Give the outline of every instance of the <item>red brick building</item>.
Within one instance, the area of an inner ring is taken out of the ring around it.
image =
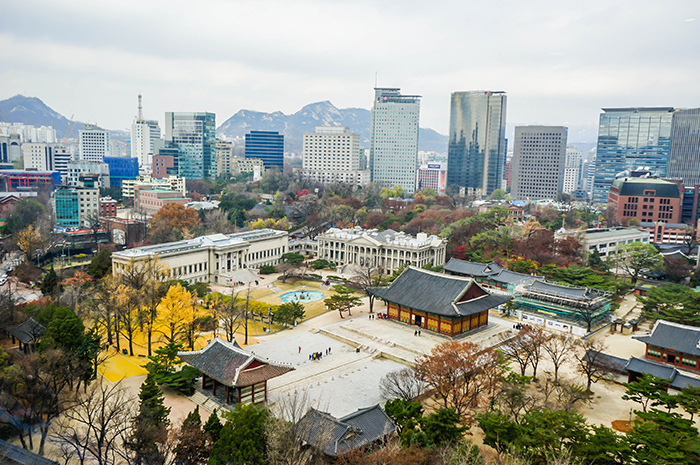
[[[184,197],[180,191],[154,188],[150,186],[136,185],[134,188],[134,209],[139,212],[148,215],[153,215],[164,206],[171,203],[178,203],[184,205],[192,201],[192,198]]]
[[[101,217],[117,217],[117,201],[113,199],[109,196],[105,196],[107,197],[100,198],[99,202],[100,214]]]
[[[615,209],[616,221],[623,222],[631,218],[635,218],[642,222],[680,223],[682,214],[682,188],[676,183],[655,178],[631,177],[617,178],[610,189],[608,199],[608,207]]]

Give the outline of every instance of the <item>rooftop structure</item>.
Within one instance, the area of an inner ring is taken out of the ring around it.
[[[700,371],[700,328],[662,320],[657,320],[649,334],[632,337],[646,344],[646,358],[696,372]]]
[[[560,229],[555,234],[555,239],[560,239],[569,236],[577,240],[581,245],[583,250],[586,251],[586,260],[591,253],[597,250],[601,258],[605,260],[611,255],[617,252],[618,247],[624,244],[629,244],[633,242],[638,242],[649,243],[649,232],[640,229],[616,227],[614,228],[590,228],[582,231],[578,230],[566,230]]]
[[[513,272],[504,268],[493,262],[486,264],[466,261],[454,258],[451,258],[444,267],[446,273],[453,275],[470,277],[474,279],[479,283],[487,287],[507,291],[512,294],[518,284],[530,284],[537,280],[544,280],[544,276],[536,276]]]

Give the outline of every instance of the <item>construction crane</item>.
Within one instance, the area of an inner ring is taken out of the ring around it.
[[[70,118],[69,122],[68,127],[65,134],[63,139],[61,141],[62,145],[66,146],[66,142],[75,126],[74,121],[73,123],[74,113]]]

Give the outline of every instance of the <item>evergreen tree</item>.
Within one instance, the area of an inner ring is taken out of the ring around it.
[[[55,271],[53,266],[51,266],[50,270],[43,274],[41,282],[39,286],[41,290],[44,295],[53,295],[57,293],[59,289],[59,278]]]
[[[194,411],[190,412],[183,422],[179,431],[176,436],[177,444],[174,450],[175,457],[174,464],[179,465],[198,465],[206,463],[209,452],[206,435],[202,428],[201,419],[198,406]]]
[[[264,406],[244,405],[238,404],[234,410],[223,415],[228,420],[223,427],[219,439],[212,448],[208,464],[213,465],[265,465],[267,446],[265,432],[265,426],[269,417],[269,412]]]
[[[218,417],[216,409],[215,409],[210,416],[203,428],[204,430],[209,436],[211,443],[212,444],[216,443],[219,439],[223,426]]]
[[[164,447],[167,442],[169,421],[168,416],[170,409],[164,406],[162,393],[156,384],[153,374],[148,374],[140,389],[139,396],[140,401],[139,412],[134,421],[132,436],[127,440],[126,446],[132,453],[131,463],[135,465],[163,465],[166,461],[166,454]]]
[[[101,279],[105,276],[109,274],[111,267],[111,252],[107,249],[101,249],[95,256],[91,261],[87,269],[87,273],[92,276],[96,279]]]

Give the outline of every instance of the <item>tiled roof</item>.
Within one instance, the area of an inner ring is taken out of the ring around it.
[[[178,357],[188,364],[215,380],[227,386],[248,386],[280,375],[292,370],[291,366],[275,363],[246,351],[234,343],[229,343],[217,337],[204,348],[198,351],[178,352]],[[255,360],[263,364],[253,368],[246,368]]]
[[[304,441],[316,447],[328,456],[335,457],[381,440],[396,431],[396,426],[379,405],[359,410],[338,420],[329,414],[312,408],[300,421],[304,437]]]
[[[454,317],[470,315],[494,307],[511,299],[511,297],[490,295],[484,290],[487,295],[467,301],[457,303],[458,299],[463,296],[470,286],[479,286],[470,278],[455,276],[432,272],[410,266],[389,286],[381,288],[367,288],[368,292],[386,301],[390,302],[416,310],[443,316]]]
[[[508,283],[512,283],[517,284],[525,282],[533,282],[537,280],[545,280],[544,276],[534,276],[521,273],[513,272],[504,268],[500,273],[491,276],[489,278],[499,282]]]
[[[486,264],[466,261],[454,258],[451,258],[444,266],[445,271],[476,277],[483,277],[492,275],[500,271],[502,268],[493,262]]]
[[[631,357],[625,367],[628,371],[643,374],[650,374],[656,377],[669,381],[669,386],[679,390],[689,387],[700,387],[700,378],[694,377],[683,373],[676,368],[672,366],[649,360],[633,357]]]
[[[646,335],[636,336],[632,337],[646,344],[691,355],[700,356],[700,328],[692,326],[669,322],[664,320],[657,320],[650,333]]]
[[[593,364],[597,366],[617,373],[624,374],[628,371],[626,367],[629,360],[602,353],[598,353],[593,357],[591,355],[592,351],[589,349],[584,356],[583,361],[589,362],[593,359]]]
[[[589,301],[593,300],[599,296],[595,291],[586,288],[574,287],[568,287],[544,281],[535,281],[531,284],[524,287],[529,292],[543,294],[556,297],[562,297],[573,300],[584,301]]]
[[[0,464],[7,465],[57,465],[59,463],[45,458],[21,447],[0,439]]]
[[[46,328],[31,317],[29,319],[18,325],[9,327],[8,330],[10,334],[25,344],[34,340],[43,334]]]

